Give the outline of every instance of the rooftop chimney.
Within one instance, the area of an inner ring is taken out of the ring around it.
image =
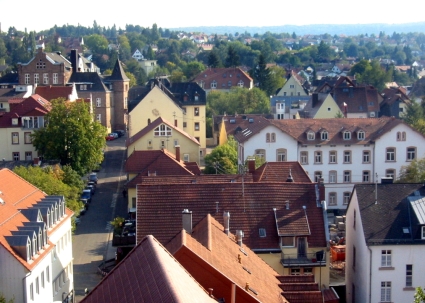
[[[319,178],[318,182],[319,196],[319,201],[323,201],[326,200],[325,195],[325,191],[324,180],[323,178]]]
[[[238,245],[242,247],[242,239],[244,236],[244,234],[242,230],[237,230],[236,232],[236,236]]]
[[[180,162],[180,146],[178,145],[175,146],[175,151],[176,161]]]
[[[230,213],[228,212],[224,212],[223,214],[224,228],[224,232],[227,234],[225,235],[229,235],[230,225]]]
[[[184,209],[182,212],[182,220],[183,228],[187,233],[191,234],[192,232],[192,211],[187,210],[189,209]]]
[[[291,172],[291,169],[290,169],[288,177],[286,181],[287,182],[294,182]]]
[[[254,173],[255,171],[255,159],[251,158],[250,158],[246,161],[248,161],[248,172],[250,173]]]
[[[78,72],[78,54],[76,49],[72,49],[71,52],[70,59],[73,73]]]
[[[315,108],[318,103],[318,93],[313,93],[312,96],[312,108]]]

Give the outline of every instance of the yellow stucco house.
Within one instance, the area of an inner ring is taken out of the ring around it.
[[[305,81],[306,80],[292,70],[289,76],[289,77],[282,88],[278,93],[277,96],[306,96],[309,94],[308,93],[301,83],[304,83]]]
[[[162,117],[159,117],[138,132],[128,138],[126,143],[127,151],[127,158],[136,150],[160,150],[164,148],[169,149],[173,149],[177,146],[180,146],[181,159],[185,162],[193,162],[200,163],[200,144],[198,140]]]
[[[199,143],[201,148],[200,153],[203,157],[206,144],[206,93],[197,83],[171,83],[158,80],[153,80],[149,91],[131,110],[129,114],[129,137],[133,136],[159,117],[169,121],[175,127],[179,128],[196,139]]]
[[[304,108],[300,113],[300,118],[308,118],[319,119],[341,117],[344,115],[340,108],[330,93],[313,93],[310,99]]]

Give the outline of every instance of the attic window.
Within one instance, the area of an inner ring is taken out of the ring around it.
[[[266,237],[266,230],[264,228],[260,228],[259,231],[259,235],[261,238]]]
[[[321,131],[321,140],[328,140],[328,132],[327,131],[323,131],[322,133]]]
[[[358,140],[364,140],[365,138],[365,132],[361,130],[357,133]]]
[[[344,131],[343,135],[343,139],[346,140],[350,140],[351,138],[351,133],[348,131]]]
[[[309,131],[307,134],[307,139],[310,140],[314,140],[315,138],[315,133],[313,131]]]
[[[236,122],[236,120],[234,119],[230,119],[229,123],[230,121],[230,124],[235,124]]]
[[[254,121],[254,119],[253,118],[249,118],[248,122],[249,120],[249,123],[253,123]]]

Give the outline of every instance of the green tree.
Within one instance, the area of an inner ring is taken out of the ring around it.
[[[187,79],[191,79],[205,70],[205,67],[201,62],[197,61],[192,61],[187,64],[184,69],[184,73]]]
[[[332,51],[329,45],[327,44],[322,40],[319,45],[318,48],[318,58],[317,58],[319,62],[327,62],[331,60],[332,58]]]
[[[252,74],[253,74],[254,81],[258,87],[262,90],[269,96],[273,94],[274,93],[273,88],[271,85],[270,77],[271,79],[270,71],[267,67],[267,63],[265,60],[265,58],[262,53],[261,53],[258,59],[258,61],[257,65],[254,69]]]
[[[225,63],[226,68],[227,67],[236,67],[240,65],[240,58],[238,54],[234,48],[230,45],[227,50],[227,55]]]
[[[137,84],[137,80],[135,76],[130,72],[126,71],[125,73],[128,78],[130,79],[129,86],[130,88],[136,85]]]
[[[238,169],[237,160],[237,143],[233,137],[229,137],[228,142],[213,149],[210,154],[205,156],[205,167],[204,174],[233,174],[237,173]]]
[[[417,287],[414,296],[414,303],[425,303],[425,293],[424,291],[425,289],[420,288],[422,287]]]
[[[103,156],[102,151],[105,145],[105,141],[106,129],[99,122],[95,121],[88,105],[83,102],[67,102],[63,99],[52,100],[52,109],[46,116],[48,122],[47,126],[34,132],[33,137],[33,144],[37,151],[47,159],[58,159],[62,165],[69,165],[80,174],[84,173],[95,168],[97,164],[101,162]]]
[[[367,60],[361,60],[360,62],[354,65],[350,71],[350,74],[356,76],[358,83],[361,83],[371,85],[375,87],[380,91],[385,88],[385,84],[391,80],[391,73],[382,68],[377,60],[370,62]]]
[[[245,88],[236,87],[227,92],[212,91],[207,95],[207,116],[218,115],[222,115],[225,113],[232,114],[236,113],[241,114],[249,114],[253,113],[260,114],[266,114],[270,113],[270,106],[269,97],[263,91],[256,87],[250,90]]]
[[[208,54],[208,66],[213,68],[220,67],[221,65],[220,59],[217,53],[213,50]]]
[[[399,182],[408,183],[420,183],[425,181],[425,158],[421,158],[423,159],[416,159],[412,161],[409,165],[403,166],[401,168],[399,176]]]
[[[285,78],[286,73],[285,69],[279,66],[273,66],[269,68],[270,74],[270,84],[272,92],[273,92],[272,95],[276,94],[277,90],[283,87],[286,81],[286,76]]]
[[[96,34],[95,34],[88,36],[84,37],[84,42],[86,46],[90,49],[90,51],[94,54],[100,55],[108,53],[108,41],[104,36]]]
[[[75,212],[78,213],[82,206],[79,200],[79,193],[81,192],[82,186],[77,184],[71,185],[65,184],[63,180],[69,180],[69,177],[64,177],[70,172],[66,173],[58,166],[50,166],[43,168],[36,166],[31,166],[27,167],[19,166],[12,170],[18,175],[44,192],[48,195],[60,195],[65,197],[66,206]]]

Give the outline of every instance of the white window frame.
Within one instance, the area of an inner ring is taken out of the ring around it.
[[[314,163],[317,164],[322,164],[322,151],[315,151],[314,154]]]
[[[391,302],[391,281],[382,281],[381,284],[381,298],[380,302]]]
[[[362,182],[369,183],[370,181],[370,171],[365,170],[365,171],[362,172]]]
[[[171,136],[172,134],[172,129],[166,125],[165,124],[161,124],[161,125],[154,129],[154,136],[159,137],[167,136]]]
[[[283,162],[287,161],[287,150],[282,148],[276,150],[277,155],[275,156],[277,156],[276,161],[279,162]]]
[[[213,89],[217,88],[217,81],[213,80],[211,83],[211,89]]]
[[[385,161],[388,162],[395,162],[396,160],[396,148],[394,147],[388,147],[387,149],[386,147],[386,151],[385,156],[386,154]]]
[[[101,114],[97,114],[96,117],[96,122],[97,120],[100,124],[101,120]]]
[[[407,153],[406,157],[406,161],[412,161],[416,159],[416,151],[417,151],[416,147],[407,147],[406,152]]]
[[[343,139],[346,140],[350,140],[351,138],[351,132],[350,132],[346,130],[346,131],[343,132]]]
[[[343,161],[344,161],[343,163],[347,164],[351,163],[352,155],[351,156],[351,151],[344,151],[344,157]]]
[[[307,165],[308,163],[308,151],[301,151],[300,154],[300,163],[304,165]]]
[[[337,183],[337,171],[335,170],[331,170],[329,173],[329,183]]]
[[[413,287],[413,264],[406,264],[406,287]]]
[[[364,140],[365,138],[365,132],[361,130],[357,133],[358,140]]]
[[[351,171],[346,170],[348,171],[344,171],[343,180],[344,183],[351,183]]]
[[[30,78],[31,78],[29,73],[26,73],[25,76],[25,84],[30,84]]]
[[[101,98],[96,98],[96,107],[101,107]]]
[[[189,162],[190,158],[189,154],[184,154],[183,157],[184,162]]]
[[[43,84],[49,84],[49,74],[47,73],[43,73]]]
[[[58,84],[58,73],[53,73],[53,84]]]
[[[328,140],[328,132],[326,131],[322,131],[321,134],[321,140]]]
[[[392,267],[392,250],[381,250],[381,267]]]
[[[362,157],[362,163],[370,163],[370,151],[366,150],[364,152],[363,150]]]
[[[344,192],[343,195],[343,203],[344,205],[348,205],[350,198],[351,193],[349,192]]]
[[[311,140],[309,141],[314,140],[315,140],[315,133],[313,131],[309,131],[307,134],[307,140]]]
[[[329,201],[328,205],[330,206],[334,206],[337,205],[337,193],[335,192],[329,192]]]
[[[329,151],[329,163],[332,164],[337,164],[337,151],[333,150],[334,151]]]
[[[256,149],[255,152],[255,156],[256,156],[261,159],[264,160],[266,159],[266,150],[264,149]]]
[[[39,80],[39,75],[40,74],[36,73],[34,75],[34,84],[39,84],[40,83]]]

